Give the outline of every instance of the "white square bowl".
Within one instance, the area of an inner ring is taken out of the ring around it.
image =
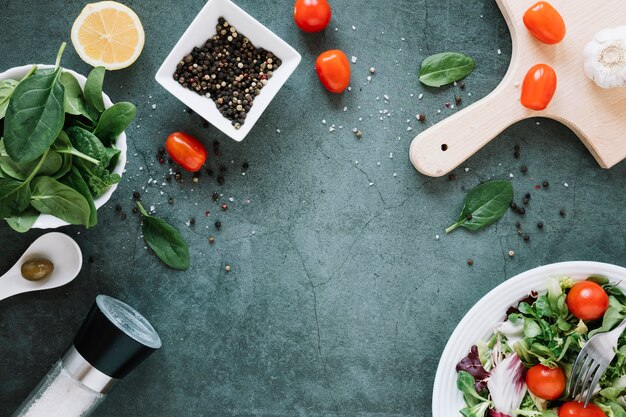
[[[155,77],[156,81],[177,98],[202,117],[233,139],[239,142],[243,140],[253,127],[271,101],[300,63],[301,57],[298,52],[266,27],[229,0],[209,0],[182,36],[159,69]],[[200,47],[216,33],[216,26],[220,17],[226,19],[231,25],[236,27],[239,33],[249,39],[255,47],[265,49],[271,52],[282,61],[282,65],[273,72],[273,76],[261,90],[260,94],[254,98],[254,103],[240,129],[235,129],[231,122],[219,112],[213,100],[181,86],[173,77],[178,63],[196,47]]]

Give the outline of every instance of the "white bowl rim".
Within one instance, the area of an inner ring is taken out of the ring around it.
[[[598,275],[605,276],[618,283],[620,287],[626,290],[626,268],[607,263],[588,261],[570,261],[545,265],[526,271],[511,278],[497,286],[479,300],[460,321],[447,342],[438,365],[433,386],[432,407],[432,417],[439,417],[461,416],[460,411],[463,406],[462,394],[456,389],[456,376],[455,365],[464,357],[475,342],[488,336],[493,330],[496,324],[502,320],[508,307],[522,298],[532,290],[543,291],[547,283],[547,278],[554,276],[569,276],[576,280],[581,280],[591,275]]]
[[[115,147],[121,151],[118,163],[113,171],[122,177],[126,165],[127,157],[127,137],[124,131],[116,140]],[[33,229],[53,229],[69,225],[70,224],[56,217],[42,213],[32,227]],[[9,79],[19,79],[34,65],[25,65],[12,68],[0,73],[0,80]],[[114,184],[101,196],[93,200],[97,210],[109,201],[113,193],[117,188],[118,184]],[[77,80],[82,88],[84,88],[86,77],[68,68],[63,68],[63,70],[73,75]],[[111,107],[113,103],[108,95],[103,92],[102,94],[105,108]],[[54,65],[42,64],[34,64],[39,68],[45,69],[54,68]]]
[[[189,25],[161,65],[155,76],[155,80],[172,95],[225,134],[236,141],[240,142],[247,136],[273,99],[301,62],[301,56],[294,48],[268,28],[230,0],[209,0]],[[181,86],[172,78],[176,65],[185,54],[189,53],[188,43],[198,46],[197,42],[191,43],[188,39],[199,37],[196,33],[201,26],[209,28],[202,31],[203,35],[202,42],[214,34],[215,26],[207,25],[206,16],[217,17],[222,16],[239,28],[242,26],[241,22],[245,20],[246,26],[241,31],[254,45],[276,53],[283,63],[255,100],[255,104],[247,115],[246,120],[239,130],[232,126],[231,122],[219,113],[213,101]],[[281,49],[282,54],[276,50]]]

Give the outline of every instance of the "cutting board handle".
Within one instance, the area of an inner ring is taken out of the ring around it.
[[[442,176],[450,172],[470,157],[508,127],[529,115],[528,111],[520,104],[518,99],[519,89],[510,92],[511,87],[509,82],[503,82],[499,87],[486,97],[421,133],[412,141],[409,152],[411,161],[417,170],[426,175],[436,177]]]

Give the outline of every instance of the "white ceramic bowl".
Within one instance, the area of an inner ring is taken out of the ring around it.
[[[462,395],[456,386],[456,373],[455,366],[462,358],[466,356],[470,349],[477,341],[487,339],[493,332],[496,325],[504,319],[508,307],[515,304],[534,290],[541,292],[546,290],[548,277],[568,276],[576,280],[582,280],[591,275],[598,275],[606,277],[626,291],[626,269],[618,266],[602,263],[582,261],[551,264],[527,271],[508,280],[491,291],[478,302],[465,316],[458,325],[447,343],[439,363],[434,384],[432,403],[432,417],[452,417],[461,416],[460,411],[464,406]]]
[[[32,228],[43,229],[51,229],[69,225],[68,223],[51,215],[41,214]],[[126,134],[122,133],[116,140],[115,147],[121,151],[118,163],[113,172],[121,176],[126,164],[127,141]],[[32,65],[12,68],[0,74],[0,80],[9,79],[19,80],[29,71]],[[93,201],[98,209],[108,202],[117,187],[117,183],[111,187],[101,196]],[[63,68],[65,71],[75,76],[82,89],[86,81],[86,77],[71,70]],[[105,108],[110,108],[113,104],[109,97],[103,93],[103,99]],[[51,65],[37,65],[38,68],[46,69],[55,67]]]
[[[274,97],[300,63],[301,57],[299,53],[271,31],[229,0],[210,0],[205,5],[170,53],[158,71],[155,78],[158,83],[199,115],[236,141],[242,141],[250,131]],[[207,98],[181,86],[173,77],[178,63],[196,47],[203,45],[207,40],[215,34],[215,28],[219,17],[223,17],[231,24],[236,27],[241,34],[249,38],[256,47],[261,47],[273,53],[282,60],[282,65],[274,72],[272,77],[261,91],[260,95],[254,98],[254,104],[240,129],[235,129],[229,120],[220,113],[212,99]]]

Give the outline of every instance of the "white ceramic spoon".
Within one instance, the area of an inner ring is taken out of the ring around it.
[[[13,267],[0,278],[0,300],[26,292],[50,289],[62,286],[72,281],[80,272],[82,265],[82,253],[77,243],[67,235],[53,231],[44,235],[34,241]],[[51,275],[40,281],[30,281],[23,278],[21,274],[21,267],[24,262],[38,258],[49,259],[54,265],[54,269]]]

